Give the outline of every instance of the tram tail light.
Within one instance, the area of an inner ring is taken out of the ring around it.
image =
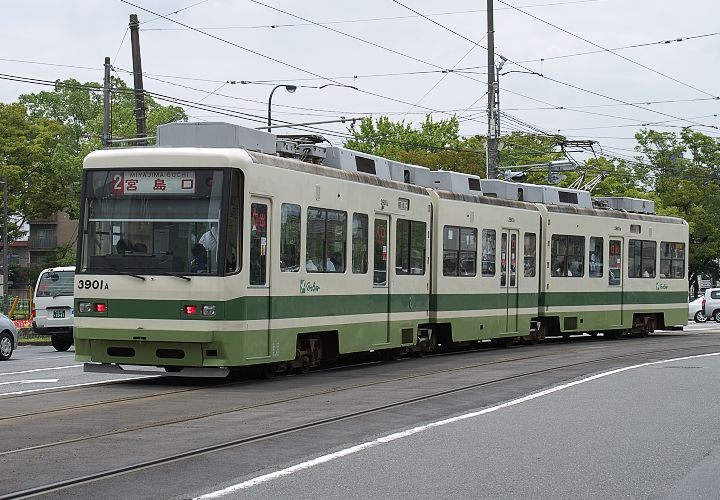
[[[197,313],[197,306],[195,305],[185,305],[183,308],[184,313],[188,315],[196,315]]]
[[[80,313],[90,313],[92,310],[92,304],[88,302],[80,302],[78,305],[78,309]]]
[[[103,303],[95,303],[94,306],[94,311],[97,313],[106,313],[107,311],[107,305]]]
[[[215,316],[216,314],[216,306],[214,305],[203,305],[202,310],[202,315],[205,316]]]

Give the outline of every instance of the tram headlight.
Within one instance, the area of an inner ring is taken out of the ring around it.
[[[202,315],[205,316],[215,316],[216,314],[216,306],[214,305],[203,305],[202,310]]]
[[[92,309],[92,304],[90,303],[85,302],[81,302],[78,304],[78,308],[81,313],[90,313]]]

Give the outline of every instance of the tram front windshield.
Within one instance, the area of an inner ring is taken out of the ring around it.
[[[157,274],[192,274],[217,275],[222,236],[219,231],[223,186],[223,172],[219,170],[95,170],[86,172],[81,272]]]

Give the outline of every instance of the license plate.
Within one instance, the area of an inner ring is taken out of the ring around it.
[[[57,310],[53,311],[53,318],[65,318],[65,311],[63,310]]]

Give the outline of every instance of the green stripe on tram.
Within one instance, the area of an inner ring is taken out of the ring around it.
[[[503,293],[484,294],[405,294],[331,295],[278,296],[270,297],[243,297],[222,301],[119,299],[107,299],[108,313],[79,313],[77,299],[75,306],[76,315],[80,317],[134,318],[147,319],[196,319],[236,321],[317,317],[387,313],[398,313],[428,311],[469,311],[507,308],[514,295]],[[545,292],[540,294],[534,293],[517,293],[517,308],[570,306],[591,306],[620,304],[620,292]],[[622,303],[626,306],[646,304],[685,304],[686,292],[653,291],[649,292],[622,292]],[[184,306],[191,304],[198,306],[213,304],[216,308],[216,317],[203,317],[199,309],[197,316],[184,315]],[[83,298],[83,303],[94,299]]]
[[[550,306],[579,306],[612,305],[621,303],[621,295],[623,305],[658,304],[669,304],[680,303],[684,304],[687,299],[687,294],[685,291],[675,292],[661,291],[639,292],[618,291],[616,292],[545,292],[540,294],[540,300],[539,304],[541,307]]]

